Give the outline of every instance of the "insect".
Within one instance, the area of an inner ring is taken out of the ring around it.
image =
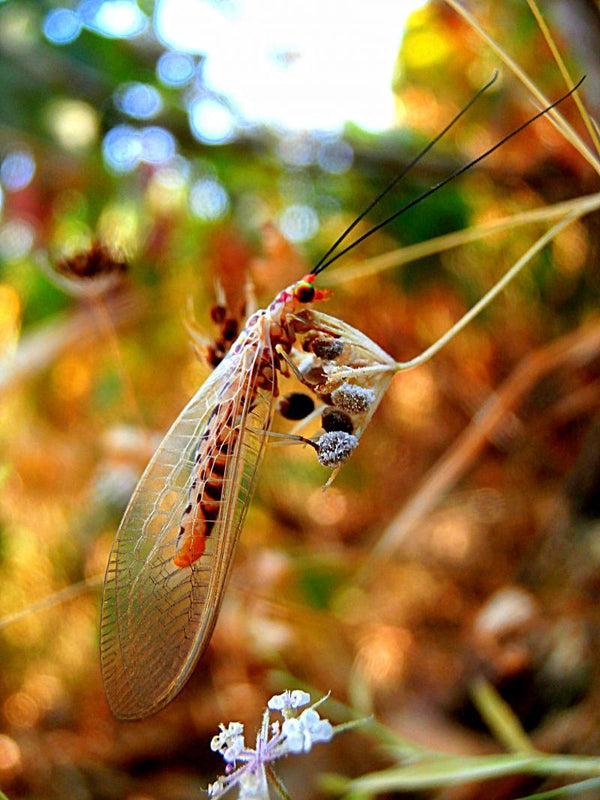
[[[171,427],[148,465],[128,505],[113,544],[104,582],[101,625],[101,663],[105,689],[112,712],[120,719],[140,719],[161,709],[178,694],[207,646],[220,609],[239,536],[256,483],[259,466],[274,415],[281,377],[293,373],[325,409],[322,418],[324,432],[316,439],[301,439],[313,447],[322,465],[338,470],[353,452],[399,365],[370,339],[342,321],[313,308],[313,303],[326,298],[330,292],[316,288],[315,279],[324,269],[362,240],[488,155],[515,134],[566,98],[570,92],[520,126],[475,160],[455,172],[346,247],[333,254],[353,228],[495,80],[495,75],[344,232],[310,273],[280,292],[266,309],[253,313],[231,348]]]

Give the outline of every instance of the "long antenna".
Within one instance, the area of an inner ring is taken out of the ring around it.
[[[490,80],[481,88],[472,97],[466,104],[451,120],[396,176],[370,203],[341,234],[322,257],[316,265],[313,273],[320,271],[320,267],[363,218],[370,212],[379,201],[393,189],[396,185],[429,151],[458,121],[486,90],[494,84],[498,77],[497,69]]]
[[[472,167],[486,158],[510,139],[561,103],[577,90],[585,79],[584,75],[574,87],[558,99],[537,113],[504,137],[493,146],[467,164],[458,169],[410,202],[362,235],[351,244],[344,248],[326,261],[321,260],[317,266],[312,270],[313,274],[319,274],[331,264],[350,251],[363,241],[404,213],[415,206]]]

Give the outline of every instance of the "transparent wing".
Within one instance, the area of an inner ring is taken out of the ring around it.
[[[271,346],[255,332],[240,350],[223,361],[188,404],[165,437],[142,476],[115,537],[105,577],[101,623],[101,661],[104,684],[109,704],[117,718],[132,719],[148,716],[165,706],[181,689],[209,641],[222,600],[236,544],[255,485],[258,466],[272,415],[273,388],[256,389],[260,361]],[[219,409],[226,406],[240,433],[228,456],[218,518],[206,542],[205,553],[189,567],[177,567],[173,562],[182,515],[190,496],[190,487],[199,466],[194,464],[196,449],[210,422],[211,436],[219,422]]]

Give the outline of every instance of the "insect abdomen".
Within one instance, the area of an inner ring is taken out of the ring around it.
[[[173,563],[180,568],[193,565],[204,553],[207,540],[217,522],[224,502],[222,498],[230,459],[233,457],[240,434],[240,405],[238,399],[229,398],[215,408],[210,418],[195,455],[192,481],[188,498],[188,505],[183,513]],[[258,362],[256,372],[246,374],[240,385],[230,384],[225,388],[236,397],[247,395],[247,408],[253,407],[259,389],[276,393],[276,384],[272,352],[270,347]],[[244,345],[250,353],[256,347],[256,343]]]
[[[176,566],[181,568],[190,566],[203,555],[207,539],[210,535],[219,516],[227,463],[239,435],[238,429],[226,423],[222,425],[219,438],[209,445],[206,438],[202,440],[196,459],[200,474],[192,482],[190,493],[190,501],[183,513],[177,543],[177,551],[173,561]]]

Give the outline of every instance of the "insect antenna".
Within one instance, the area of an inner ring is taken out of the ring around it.
[[[397,184],[437,143],[458,121],[481,96],[487,90],[494,84],[498,77],[497,69],[490,80],[474,94],[471,98],[439,133],[432,139],[427,144],[408,164],[404,166],[394,178],[369,204],[340,235],[321,258],[313,270],[313,275],[325,268],[321,266],[333,252],[358,224],[375,206],[385,196],[394,188]]]
[[[313,274],[318,274],[366,239],[398,217],[406,212],[486,158],[493,152],[501,147],[510,139],[561,103],[576,91],[587,76],[583,76],[574,87],[555,101],[534,115],[505,136],[494,145],[483,153],[442,180],[437,183],[366,232],[352,243],[327,260],[322,259],[316,267],[312,270]],[[379,196],[383,196],[387,189]]]

